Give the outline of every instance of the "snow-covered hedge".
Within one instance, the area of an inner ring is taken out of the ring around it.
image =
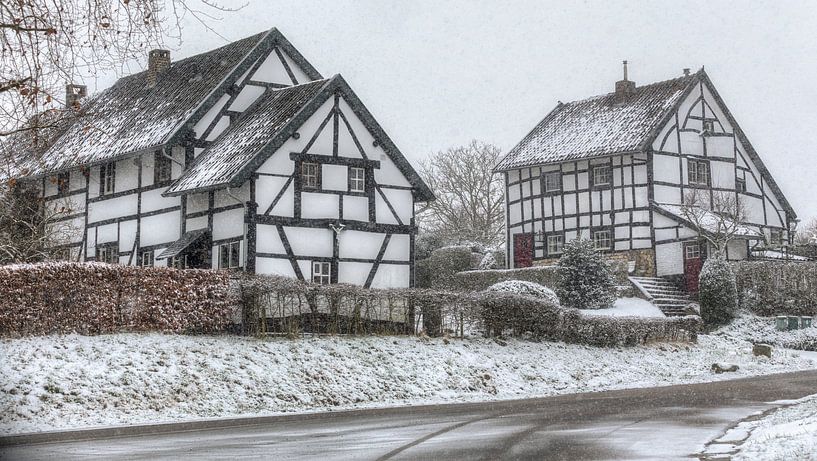
[[[487,288],[486,291],[491,292],[506,292],[527,295],[546,300],[555,305],[559,305],[559,299],[554,291],[542,285],[533,282],[516,280],[509,280],[507,281],[499,282]]]
[[[721,325],[727,323],[733,319],[738,307],[738,296],[735,275],[729,263],[721,255],[715,255],[705,261],[699,276],[699,301],[701,308],[700,312],[704,323],[711,325]]]
[[[605,347],[637,345],[660,341],[696,341],[701,324],[700,318],[696,316],[657,318],[625,317],[613,317],[585,315],[576,309],[560,307],[548,301],[531,296],[504,292],[485,292],[471,297],[480,310],[485,326],[486,331],[495,335],[510,331],[517,336],[529,335],[535,338],[545,340]]]
[[[817,262],[742,261],[731,263],[736,276],[740,307],[750,310],[759,315],[766,316],[789,314],[794,315],[806,315],[817,316]]]
[[[230,324],[236,301],[231,294],[229,273],[200,270],[181,271],[167,268],[144,268],[94,263],[44,263],[25,265],[0,266],[0,336],[64,333],[99,334],[121,331],[208,332],[221,331]]]
[[[459,272],[451,276],[450,288],[467,291],[482,291],[499,282],[510,280],[520,280],[532,282],[551,288],[555,287],[557,282],[557,266],[535,266],[526,268],[514,269],[486,270],[475,270]],[[627,284],[627,263],[620,261],[608,261],[617,283],[622,284]]]
[[[471,247],[467,246],[451,246],[438,249],[432,252],[431,256],[425,259],[417,261],[415,269],[416,273],[416,285],[421,288],[451,288],[452,277],[455,273],[468,270],[475,266],[474,259],[474,254]]]

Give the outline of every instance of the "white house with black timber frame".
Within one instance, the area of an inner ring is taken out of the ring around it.
[[[696,190],[710,201],[715,193],[735,194],[744,205],[748,218],[726,250],[728,259],[746,259],[753,249],[791,239],[796,214],[703,70],[690,74],[688,70],[679,78],[638,87],[626,77],[626,62],[624,80],[617,82],[615,92],[578,101],[558,104],[495,168],[505,176],[508,259],[514,267],[551,263],[560,256],[564,242],[577,238],[591,239],[612,257],[629,260],[637,275],[681,278],[685,274],[696,283],[701,260],[706,257],[707,246],[700,243],[700,233],[712,230],[697,228],[682,210],[691,190]]]
[[[38,182],[49,205],[66,208],[64,219],[75,231],[64,241],[56,242],[67,259],[137,265],[169,265],[181,268],[239,268],[251,272],[283,275],[323,283],[349,283],[373,287],[412,287],[414,278],[415,202],[433,200],[432,193],[340,74],[325,79],[275,28],[209,52],[172,62],[168,50],[151,51],[147,71],[125,77],[81,104],[79,117],[55,136],[46,148],[21,153],[27,160],[18,168],[19,179]],[[84,96],[84,87],[68,86],[69,99]]]

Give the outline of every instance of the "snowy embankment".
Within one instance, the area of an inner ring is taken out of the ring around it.
[[[759,420],[746,423],[745,430],[752,432],[741,446],[737,454],[731,458],[735,460],[760,460],[775,461],[808,460],[817,461],[817,395],[802,399],[799,403],[779,409]]]
[[[817,363],[785,351],[776,351],[772,359],[752,356],[750,344],[734,337],[702,335],[697,345],[670,344],[608,349],[558,343],[540,343],[515,340],[496,342],[484,339],[451,340],[410,337],[324,337],[293,340],[247,338],[227,336],[184,336],[153,334],[118,334],[91,337],[71,335],[0,340],[0,433],[14,433],[91,426],[147,423],[188,419],[364,407],[521,398],[578,392],[698,382],[814,368]],[[739,364],[739,372],[716,375],[709,371],[715,361]]]

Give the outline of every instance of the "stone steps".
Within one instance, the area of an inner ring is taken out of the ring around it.
[[[651,302],[663,312],[667,316],[681,316],[686,315],[686,310],[687,306],[691,301],[688,295],[679,289],[673,283],[661,278],[653,277],[630,277],[631,282],[644,292],[651,298]]]

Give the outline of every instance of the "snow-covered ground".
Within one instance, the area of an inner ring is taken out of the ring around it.
[[[587,309],[579,310],[586,315],[592,315],[618,317],[666,317],[660,309],[648,301],[638,298],[618,298],[615,302],[612,308],[604,309]]]
[[[698,382],[813,368],[817,363],[786,351],[776,351],[772,359],[752,356],[750,343],[728,336],[701,335],[698,345],[660,344],[640,347],[608,349],[558,343],[540,343],[514,340],[500,342],[484,339],[432,339],[413,337],[324,337],[300,339],[261,339],[227,336],[191,336],[151,334],[120,334],[89,337],[73,335],[0,340],[0,434],[89,426],[148,423],[186,419],[224,417],[362,407],[522,398],[588,391]],[[737,373],[712,374],[709,367],[716,362],[738,363]]]
[[[781,347],[811,351],[817,351],[817,325],[808,328],[786,331],[778,331],[775,327],[775,317],[759,317],[743,311],[731,324],[719,330],[715,334],[735,339],[741,339],[755,342],[766,343]]]
[[[804,399],[793,405],[778,409],[760,420],[745,423],[745,430],[751,434],[741,446],[737,454],[732,457],[733,460],[753,460],[776,461],[806,460],[817,461],[817,394]]]

